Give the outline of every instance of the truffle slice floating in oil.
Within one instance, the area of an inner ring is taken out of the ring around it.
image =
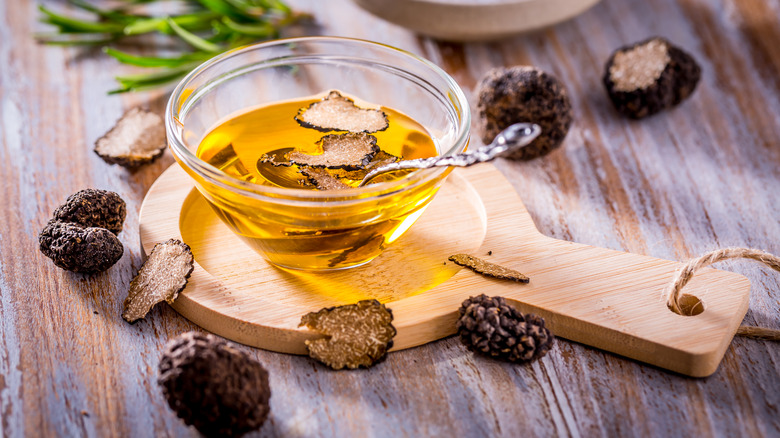
[[[56,266],[66,270],[79,273],[92,274],[104,271],[111,267],[122,257],[124,249],[122,244],[113,232],[105,228],[91,227],[85,227],[77,223],[63,222],[52,218],[41,232],[39,236],[39,247],[42,253],[53,261]]]
[[[695,60],[687,53],[671,44],[665,39],[656,37],[629,46],[623,47],[614,52],[606,64],[603,81],[612,103],[619,112],[636,119],[646,117],[677,105],[693,93],[701,76],[701,69]]]
[[[299,167],[299,172],[307,178],[308,185],[313,186],[320,190],[334,190],[347,189],[353,187],[347,182],[360,182],[366,175],[369,171],[378,166],[398,161],[399,158],[386,152],[380,150],[368,165],[363,168],[355,170],[333,169],[329,169],[304,166]],[[381,178],[377,178],[372,182],[381,182]]]
[[[337,370],[347,368],[369,367],[383,358],[392,345],[392,339],[397,332],[392,323],[393,318],[391,310],[375,300],[364,300],[354,304],[324,309],[303,316],[300,325],[325,335],[327,337],[305,342],[311,357]]]
[[[366,168],[368,171],[376,167],[391,163],[396,162],[401,160],[401,158],[384,151],[380,150],[373,158]]]
[[[158,382],[170,407],[186,424],[195,426],[204,436],[237,437],[260,428],[267,419],[270,409],[269,401],[271,393],[267,371],[261,364],[237,346],[213,335],[196,332],[187,332],[168,342],[160,361]]]
[[[128,296],[124,302],[124,310],[122,316],[125,320],[131,323],[146,316],[153,306],[162,301],[167,301],[170,305],[177,297],[179,292],[183,290],[194,267],[193,256],[190,247],[177,239],[171,239],[163,243],[156,244],[148,258],[130,284]]]
[[[322,146],[323,153],[318,155],[312,155],[294,151],[289,153],[287,158],[293,163],[302,166],[335,168],[351,170],[363,168],[368,164],[379,150],[376,137],[362,133],[348,133],[346,134],[336,134],[328,135],[320,139],[318,143]]]
[[[279,161],[279,152],[275,152],[270,154],[266,153],[262,155],[258,161],[257,166],[259,167],[264,164],[268,164],[274,167],[292,167],[293,163],[286,161]]]
[[[301,167],[299,172],[307,178],[308,183],[320,190],[341,190],[351,188],[350,186],[346,184],[330,173],[327,169],[311,167]]]
[[[401,159],[380,149],[365,167],[355,170],[331,169],[330,173],[334,176],[341,179],[346,179],[360,182],[368,173],[368,172],[377,167],[399,161]],[[372,181],[377,182],[381,180],[377,179]]]
[[[519,149],[505,157],[513,159],[527,160],[542,156],[559,147],[567,135],[573,119],[571,104],[563,84],[551,74],[532,66],[517,66],[513,67],[493,69],[482,78],[478,86],[478,98],[479,124],[482,142],[489,144],[502,130],[515,123],[537,123],[542,129],[541,134],[527,146]]]
[[[121,232],[126,215],[126,205],[123,199],[115,192],[96,189],[84,189],[66,198],[67,200],[53,212],[54,219],[64,222],[70,222],[79,224],[85,227],[94,227],[105,228],[117,235]]]
[[[336,131],[344,131],[370,133],[386,130],[388,126],[388,120],[386,114],[381,110],[361,108],[355,105],[354,101],[341,95],[338,91],[333,90],[323,100],[313,103],[307,108],[301,109],[295,119],[303,127],[315,129],[323,132]]]
[[[123,115],[112,129],[96,141],[95,152],[105,161],[110,164],[117,164],[127,168],[133,169],[149,163],[162,156],[167,144],[165,128],[163,119],[155,113],[138,108],[133,108]]]
[[[448,259],[460,266],[466,267],[476,272],[486,276],[501,279],[505,279],[523,283],[529,283],[530,279],[522,273],[484,260],[467,254],[456,254],[449,257]]]

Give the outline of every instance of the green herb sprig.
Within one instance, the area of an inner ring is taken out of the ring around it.
[[[157,87],[179,79],[199,64],[221,52],[254,42],[277,38],[281,29],[309,18],[306,14],[295,12],[281,0],[180,0],[175,3],[177,12],[157,17],[146,12],[151,4],[174,3],[168,0],[130,0],[102,2],[113,6],[97,6],[84,0],[71,0],[67,2],[93,16],[89,20],[54,11],[40,4],[41,21],[57,28],[55,32],[36,34],[36,39],[41,43],[71,46],[78,45],[101,46],[104,52],[122,63],[154,69],[149,72],[115,77],[121,87],[109,93],[119,93],[142,90]],[[152,38],[136,38],[148,34],[160,34],[182,41],[188,46],[170,56],[143,56],[119,50],[116,46],[135,38],[136,47],[158,49],[161,40]]]

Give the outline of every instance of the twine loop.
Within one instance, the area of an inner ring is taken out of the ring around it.
[[[691,315],[695,313],[688,313],[682,302],[684,296],[682,292],[683,287],[689,282],[697,270],[718,262],[729,259],[749,259],[763,264],[776,271],[780,272],[780,257],[760,250],[748,248],[723,248],[706,253],[700,257],[689,260],[676,274],[674,278],[666,290],[666,301],[669,308],[676,313],[683,315]],[[749,326],[742,326],[737,330],[737,335],[759,339],[780,341],[780,330]]]

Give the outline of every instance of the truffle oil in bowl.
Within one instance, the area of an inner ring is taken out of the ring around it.
[[[269,196],[249,197],[224,187],[198,180],[202,192],[221,219],[246,242],[273,263],[283,267],[314,270],[347,268],[364,264],[379,255],[384,248],[407,230],[422,213],[448,172],[419,184],[402,184],[400,188],[380,196],[342,192],[358,185],[366,173],[376,166],[397,160],[430,157],[438,154],[436,146],[424,127],[409,117],[391,108],[355,103],[355,99],[336,90],[321,95],[298,100],[273,103],[241,113],[221,122],[204,137],[196,151],[199,158],[233,177],[253,184],[285,188],[333,192],[333,201],[319,197],[306,198],[305,192],[298,190],[294,199]],[[387,173],[371,181],[371,184],[401,179],[411,171]]]

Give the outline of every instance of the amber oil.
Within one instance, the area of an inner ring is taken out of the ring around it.
[[[385,196],[350,203],[322,201],[301,206],[293,202],[277,202],[242,198],[228,189],[214,185],[204,185],[206,197],[217,214],[248,244],[278,266],[312,270],[345,268],[364,264],[379,255],[384,247],[397,239],[420,215],[437,189],[441,177],[406,190],[400,190]],[[203,139],[197,150],[198,157],[235,178],[258,185],[299,189],[318,190],[306,184],[305,178],[293,167],[257,165],[264,156],[295,150],[308,154],[317,154],[323,152],[318,142],[323,136],[339,132],[324,133],[314,129],[302,127],[294,118],[300,109],[320,100],[324,94],[312,97],[263,105],[230,117],[218,124]],[[406,115],[391,108],[381,107],[389,121],[387,130],[373,133],[381,150],[403,159],[423,158],[438,155],[436,146],[424,127]],[[381,182],[401,178],[407,173],[392,173],[382,177]],[[362,107],[376,107],[346,94]],[[341,180],[354,187],[358,180]]]

